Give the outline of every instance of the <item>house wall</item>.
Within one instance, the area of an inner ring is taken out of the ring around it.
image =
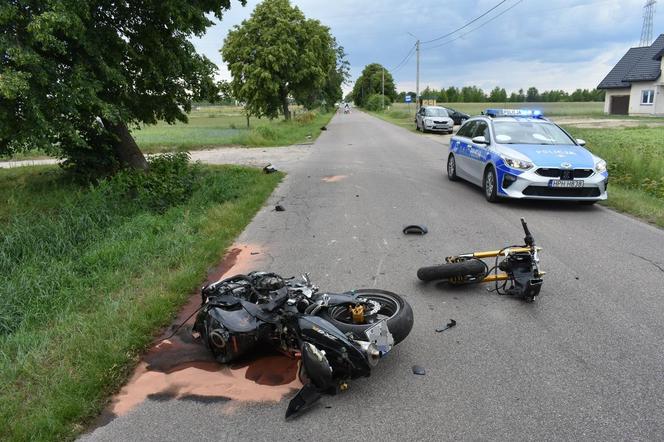
[[[630,95],[630,88],[626,88],[622,89],[606,89],[605,99],[604,106],[604,112],[609,115],[610,112],[611,98],[613,96],[619,96]]]
[[[657,81],[643,82],[633,82],[631,87],[629,113],[631,115],[660,115],[664,116],[664,88],[660,77]],[[641,104],[641,99],[642,91],[651,89],[655,91],[654,103],[649,105]]]

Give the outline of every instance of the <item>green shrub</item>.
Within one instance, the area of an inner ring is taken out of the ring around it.
[[[271,126],[260,126],[255,129],[258,134],[265,140],[269,141],[273,141],[277,139],[278,137],[278,133],[276,129],[275,131],[275,128]]]
[[[389,97],[378,94],[373,94],[368,97],[365,108],[370,111],[378,111],[383,109],[383,105],[386,107],[390,105],[391,101]]]
[[[294,117],[294,121],[295,121],[301,124],[309,124],[315,120],[317,115],[316,113],[311,111],[307,111],[300,114],[298,114]]]
[[[125,170],[121,171],[113,177],[103,181],[100,185],[107,195],[119,195],[133,200],[141,207],[159,212],[163,212],[170,207],[180,204],[188,200],[194,189],[198,175],[196,166],[189,163],[190,157],[188,151],[169,154],[163,154],[149,159],[149,169],[145,171]]]

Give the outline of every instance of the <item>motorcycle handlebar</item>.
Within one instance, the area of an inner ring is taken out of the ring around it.
[[[529,230],[526,222],[524,218],[520,218],[521,222],[525,235],[524,242],[529,246],[534,246],[534,238]]]

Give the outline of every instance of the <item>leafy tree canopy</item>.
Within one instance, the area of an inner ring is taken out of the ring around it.
[[[266,0],[256,6],[251,17],[232,29],[226,38],[221,52],[223,59],[227,64],[233,78],[231,85],[235,98],[244,102],[248,112],[253,115],[274,118],[281,112],[287,120],[291,117],[288,107],[290,97],[308,107],[324,102],[331,104],[342,98],[341,85],[347,80],[348,66],[344,59],[344,52],[331,35],[328,27],[322,25],[319,21],[306,18],[299,8],[291,6],[289,0]]]
[[[185,121],[193,100],[209,99],[217,93],[213,78],[216,66],[205,57],[197,54],[189,39],[192,35],[201,36],[212,23],[211,15],[220,19],[223,11],[229,8],[231,0],[123,0],[5,0],[0,5],[0,155],[37,148],[68,159],[67,163],[80,169],[107,173],[123,166],[145,168],[148,164],[131,136],[130,128],[163,120],[168,122]]]
[[[364,106],[371,95],[378,94],[382,94],[383,78],[383,70],[384,72],[384,86],[385,96],[390,98],[391,101],[395,101],[397,97],[396,87],[392,76],[387,69],[377,63],[373,63],[366,66],[359,77],[355,82],[352,94],[354,103],[358,106]]]

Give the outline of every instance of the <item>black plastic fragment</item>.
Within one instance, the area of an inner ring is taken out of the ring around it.
[[[457,322],[453,319],[450,319],[450,321],[445,327],[441,328],[438,328],[434,331],[438,332],[442,332],[446,330],[455,326],[456,326]]]
[[[321,397],[321,395],[313,384],[309,383],[302,387],[294,398],[289,403],[285,417],[287,420],[297,416],[317,402]]]
[[[326,131],[327,129],[327,127],[326,126],[322,126],[321,129],[322,131]]]
[[[428,228],[424,225],[409,225],[405,227],[404,226],[403,233],[406,234],[416,234],[423,235],[428,233]]]
[[[275,207],[275,211],[280,212],[286,211],[285,210],[285,208],[281,205],[276,205]]]
[[[418,375],[422,375],[422,376],[426,375],[426,372],[424,368],[418,365],[413,365],[412,368],[413,374]]]
[[[269,164],[263,168],[263,172],[267,174],[273,173],[279,171],[271,164]]]

